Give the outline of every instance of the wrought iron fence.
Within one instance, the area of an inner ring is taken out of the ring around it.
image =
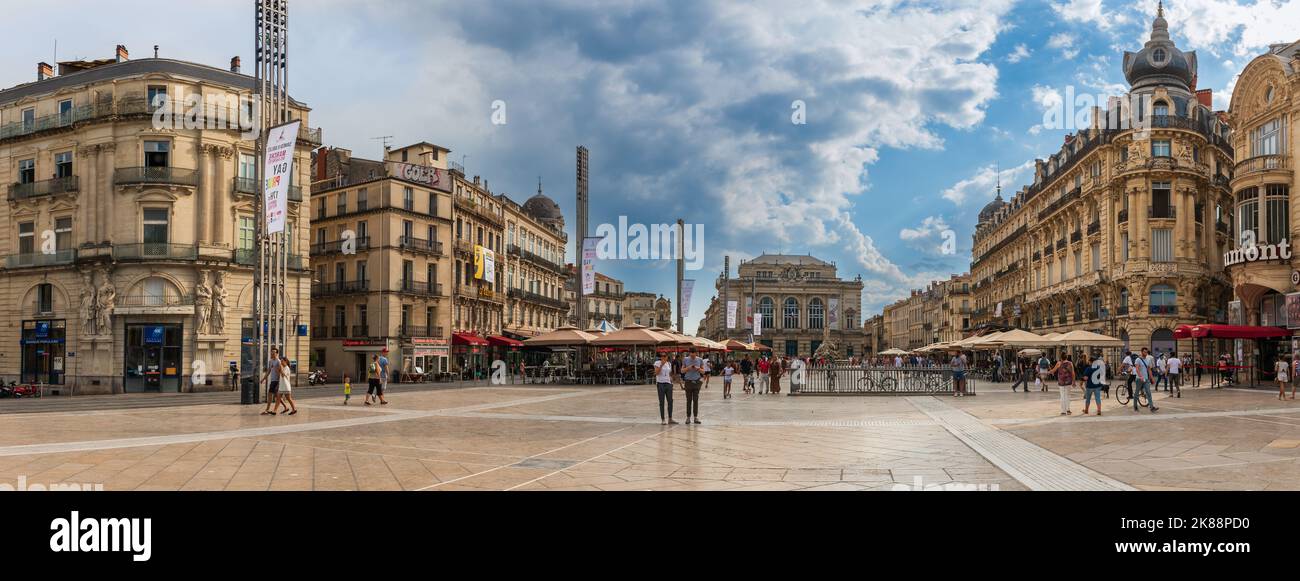
[[[821,394],[856,395],[930,395],[955,393],[952,367],[942,366],[867,367],[837,364],[806,367],[802,383],[793,373],[787,376],[792,386],[792,394],[814,395]],[[966,395],[974,395],[975,389],[968,373],[965,391]]]

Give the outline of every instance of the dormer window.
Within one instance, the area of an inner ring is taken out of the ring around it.
[[[1160,117],[1167,116],[1169,113],[1169,108],[1167,103],[1163,101],[1159,101],[1154,104],[1154,115]]]

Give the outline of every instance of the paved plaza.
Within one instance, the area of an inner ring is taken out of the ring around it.
[[[894,490],[904,485],[997,490],[1300,490],[1300,405],[1264,391],[1193,389],[1176,399],[1159,394],[1160,413],[1134,412],[1106,400],[1104,416],[1079,417],[1081,393],[1074,403],[1075,416],[1058,417],[1056,392],[1010,393],[1006,385],[981,385],[978,397],[737,396],[723,401],[717,382],[702,395],[703,425],[660,426],[654,386],[502,386],[410,387],[394,391],[387,406],[340,405],[343,397],[331,388],[299,389],[299,415],[261,416],[261,406],[237,406],[233,394],[130,396],[0,402],[0,485],[100,484],[107,490]],[[678,420],[684,408],[684,395],[677,391]]]

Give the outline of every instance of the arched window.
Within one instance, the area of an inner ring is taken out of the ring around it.
[[[1171,285],[1154,285],[1150,291],[1150,314],[1176,314],[1176,290]]]
[[[822,329],[824,326],[825,310],[821,299],[815,298],[810,301],[808,309],[808,327],[811,329]]]
[[[1151,339],[1151,348],[1153,354],[1171,353],[1176,350],[1177,344],[1172,330],[1164,328],[1153,331]]]
[[[1163,101],[1159,101],[1154,103],[1153,108],[1153,114],[1157,116],[1167,116],[1169,113],[1169,108],[1167,103]]]
[[[762,326],[765,330],[775,327],[775,313],[774,300],[770,297],[764,297],[760,300],[759,307],[759,312],[762,318]]]
[[[797,299],[790,297],[784,301],[783,316],[783,328],[791,329],[795,329],[799,328],[800,311]]]

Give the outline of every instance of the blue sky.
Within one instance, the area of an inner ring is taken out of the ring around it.
[[[292,3],[290,22],[290,91],[313,107],[311,124],[324,127],[326,142],[371,158],[381,154],[375,136],[392,135],[395,146],[427,140],[453,149],[452,158],[521,202],[535,191],[538,175],[573,225],[574,147],[582,143],[592,151],[592,225],[616,221],[621,214],[641,223],[691,222],[705,224],[705,268],[687,275],[699,280],[686,329],[694,332],[726,253],[736,260],[766,252],[809,253],[837,263],[842,276],[866,278],[865,313],[871,314],[925,282],[967,269],[975,215],[993,196],[996,166],[1002,168],[1004,191],[1013,192],[1027,180],[1033,160],[1059,148],[1064,133],[1041,128],[1044,102],[1072,87],[1078,93],[1111,94],[1123,89],[1122,50],[1138,50],[1147,36],[1157,1],[888,0],[859,2],[564,0],[401,1],[302,0]],[[7,34],[0,86],[32,81],[36,62],[58,58],[108,58],[119,42],[141,59],[159,44],[161,56],[224,66],[237,54],[251,70],[252,1],[198,0],[157,8],[156,2],[71,0],[54,5],[28,1],[10,12],[35,15]],[[1165,4],[1171,31],[1181,49],[1198,51],[1200,87],[1214,89],[1216,108],[1226,108],[1235,74],[1268,44],[1300,38],[1300,2],[1185,0]],[[624,280],[628,289],[674,294],[673,268],[667,262],[602,262],[600,271]],[[941,254],[942,232],[951,229],[958,242],[956,255]],[[491,124],[492,102],[506,102],[506,125]],[[806,104],[807,124],[790,123],[795,99]]]

